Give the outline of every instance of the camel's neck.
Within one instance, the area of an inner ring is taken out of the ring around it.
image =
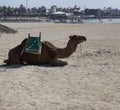
[[[74,43],[69,40],[69,41],[66,47],[64,48],[57,48],[57,58],[66,58],[70,56],[74,51],[75,53],[76,47],[77,49],[77,44]]]

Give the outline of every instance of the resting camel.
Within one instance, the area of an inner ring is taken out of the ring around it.
[[[8,54],[8,59],[3,61],[5,62],[4,63],[8,64],[6,65],[20,64],[24,64],[35,65],[48,64],[54,66],[63,66],[69,64],[66,62],[58,59],[66,58],[68,57],[73,53],[74,53],[77,47],[77,45],[87,40],[86,37],[78,35],[71,35],[70,37],[69,35],[69,40],[66,47],[64,48],[59,48],[55,46],[55,45],[48,41],[42,41],[42,48],[41,53],[37,52],[32,52],[26,51],[24,50],[27,42],[27,39],[24,39],[21,44],[10,50]]]

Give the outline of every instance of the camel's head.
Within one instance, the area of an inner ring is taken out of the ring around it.
[[[68,37],[71,39],[69,40],[76,44],[82,43],[83,42],[87,40],[85,36],[76,35],[72,35]]]

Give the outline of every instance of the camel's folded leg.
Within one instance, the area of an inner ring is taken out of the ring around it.
[[[68,64],[67,62],[60,60],[53,60],[55,61],[51,61],[50,64],[52,66],[64,66]]]
[[[4,60],[4,63],[7,65],[14,65],[19,64],[23,64],[25,63],[20,60],[16,61],[16,62],[9,59],[5,59],[7,60]]]

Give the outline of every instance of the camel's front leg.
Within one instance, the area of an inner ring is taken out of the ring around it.
[[[53,66],[64,66],[68,64],[67,62],[60,60],[54,60],[50,62],[50,65]]]

